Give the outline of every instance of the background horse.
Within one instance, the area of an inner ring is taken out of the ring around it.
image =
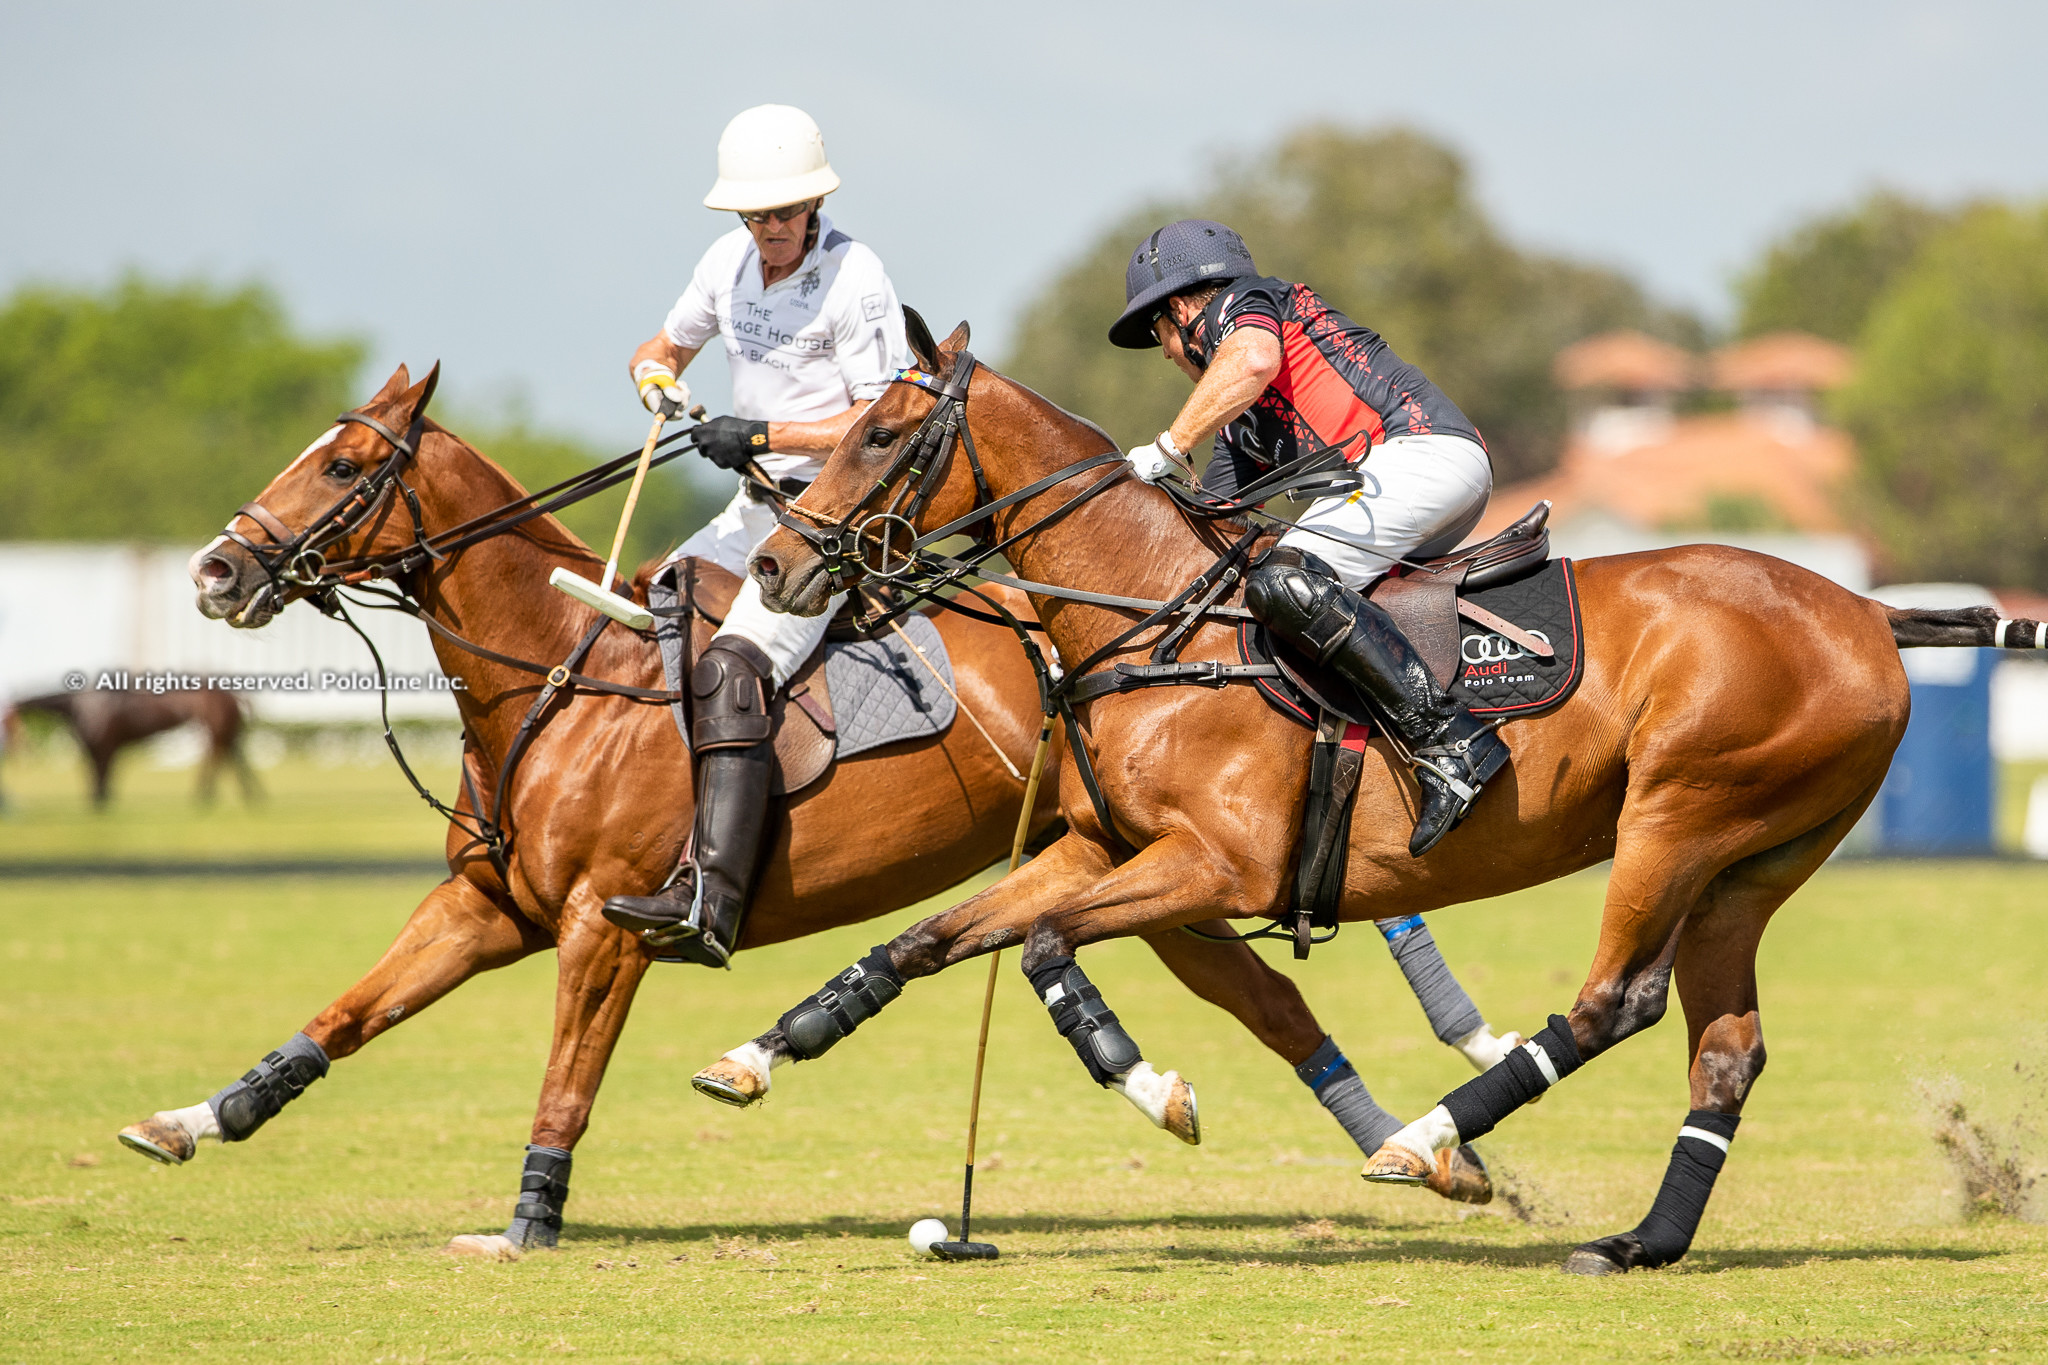
[[[37,696],[14,703],[14,711],[55,716],[73,732],[86,756],[91,772],[93,805],[104,808],[110,798],[112,769],[120,751],[147,738],[195,722],[203,729],[207,743],[200,767],[197,795],[204,804],[214,800],[220,769],[231,765],[239,780],[245,801],[258,799],[261,788],[241,746],[246,719],[238,698],[231,693],[212,689],[155,694],[144,690],[93,690]]]
[[[558,564],[594,578],[599,561],[557,521],[545,515],[398,574],[398,585],[435,621],[493,655],[544,661],[533,673],[433,634],[443,671],[463,679],[464,777],[446,847],[450,876],[427,895],[375,968],[214,1101],[160,1113],[121,1134],[131,1148],[168,1163],[189,1159],[202,1137],[242,1141],[341,1059],[477,974],[552,947],[559,961],[554,1033],[514,1219],[503,1236],[457,1239],[463,1248],[497,1255],[556,1241],[571,1160],[650,954],[599,913],[607,895],[654,891],[674,870],[691,824],[690,762],[666,704],[568,686],[558,690],[507,786],[504,809],[485,812],[510,833],[501,866],[474,833],[480,793],[490,792],[550,662],[568,658],[596,618],[545,584]],[[869,918],[934,895],[998,861],[1009,849],[1023,786],[971,726],[954,726],[946,735],[887,747],[843,764],[779,808],[766,866],[739,947],[754,948]],[[424,415],[438,372],[415,385],[401,366],[372,402],[321,436],[236,517],[276,544],[331,518],[344,533],[328,547],[328,568],[401,560],[429,538],[523,497],[508,474]],[[1291,1064],[1305,1061],[1326,1039],[1291,982],[1241,944],[1210,944],[1173,932],[1149,941],[1184,983],[1240,1020]],[[1027,755],[1038,728],[1037,686],[1008,629],[951,616],[940,622],[961,698],[1008,754]],[[201,611],[248,629],[262,626],[308,584],[274,578],[254,543],[234,531],[193,556]],[[651,638],[614,626],[575,668],[589,676],[656,690],[664,680]],[[1033,821],[1043,831],[1059,809],[1048,783]],[[886,837],[874,837],[876,812],[887,812]],[[395,437],[417,451],[401,459]]]
[[[1907,721],[1908,692],[1897,644],[2003,644],[1995,613],[1898,613],[1782,561],[1735,549],[1695,546],[1585,561],[1577,567],[1585,627],[1583,683],[1557,712],[1502,727],[1514,760],[1461,827],[1420,860],[1405,849],[1418,800],[1403,763],[1377,738],[1361,778],[1341,915],[1346,920],[1411,914],[1511,892],[1612,858],[1600,942],[1578,998],[1527,1045],[1397,1135],[1367,1164],[1367,1179],[1415,1182],[1435,1149],[1476,1138],[1580,1064],[1660,1019],[1674,974],[1689,1029],[1691,1106],[1662,1193],[1641,1227],[1578,1249],[1569,1268],[1597,1274],[1672,1261],[1687,1249],[1744,1103],[1765,1062],[1754,969],[1758,942],[1773,912],[1826,858],[1874,797]],[[1016,875],[895,938],[885,960],[905,980],[1020,941],[1025,971],[1085,1060],[1090,1056],[1062,1008],[1079,972],[1070,955],[1085,944],[1226,915],[1277,915],[1283,909],[1308,757],[1308,738],[1246,688],[1165,687],[1106,695],[1081,707],[1085,741],[1115,829],[1103,828],[1071,760],[1061,771],[1071,831]],[[965,324],[938,353],[919,356],[929,373],[967,379],[963,412],[978,459],[951,458],[913,519],[923,531],[998,501],[992,529],[1018,575],[1050,585],[1159,600],[1180,592],[1242,529],[1195,522],[1117,463],[1062,477],[1106,445],[1100,432],[965,356]],[[826,593],[859,577],[859,565],[820,552],[861,507],[885,504],[901,451],[944,401],[917,383],[898,382],[863,414],[752,565],[770,607],[814,613]],[[1034,606],[1064,660],[1083,660],[1142,614],[1035,593]],[[1234,631],[1208,624],[1182,657],[1236,663]],[[755,1041],[771,1054],[803,1055],[780,1026]],[[1005,507],[998,500],[1043,481],[1044,490]]]

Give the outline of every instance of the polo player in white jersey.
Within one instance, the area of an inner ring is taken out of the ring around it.
[[[630,372],[648,409],[680,414],[691,404],[682,373],[713,337],[722,338],[731,374],[734,415],[715,418],[698,428],[697,449],[721,469],[738,470],[750,459],[791,495],[808,485],[861,408],[884,391],[894,371],[908,364],[904,317],[891,283],[876,253],[839,230],[821,212],[822,199],[841,184],[826,158],[822,135],[809,115],[786,105],[762,105],[737,115],[718,144],[718,179],[703,201],[708,208],[736,211],[744,224],[711,244],[663,325],[632,357]],[[697,813],[688,864],[675,885],[656,896],[613,896],[604,914],[675,959],[726,967],[738,940],[758,863],[773,771],[767,702],[816,648],[844,595],[815,617],[770,613],[746,572],[748,555],[776,526],[773,507],[744,482],[728,506],[675,552],[717,563],[745,580],[730,613],[691,673]]]

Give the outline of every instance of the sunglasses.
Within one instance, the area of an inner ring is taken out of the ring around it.
[[[812,210],[814,201],[807,200],[797,204],[760,211],[742,212],[738,214],[742,222],[752,226],[764,225],[770,222],[782,224],[798,219]]]

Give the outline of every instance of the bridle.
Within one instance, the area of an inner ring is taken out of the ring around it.
[[[425,424],[424,415],[416,415],[404,436],[364,412],[353,410],[337,416],[336,425],[360,424],[390,444],[393,453],[374,470],[358,479],[348,492],[296,534],[258,501],[244,502],[221,535],[249,553],[268,580],[248,605],[267,593],[281,610],[292,592],[317,593],[346,579],[331,571],[324,552],[337,542],[354,534],[383,511],[395,491],[400,492],[412,523],[415,550],[437,561],[446,557],[427,538],[416,492],[401,478],[406,467],[415,460]],[[270,537],[269,545],[261,545],[235,529],[234,520],[247,517]]]

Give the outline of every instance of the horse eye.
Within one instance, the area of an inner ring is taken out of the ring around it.
[[[330,463],[325,472],[328,477],[340,480],[347,480],[354,479],[360,472],[359,466],[346,458],[339,458]]]
[[[875,449],[885,449],[895,441],[896,433],[888,429],[876,427],[870,430],[866,437],[865,444],[869,447]]]

